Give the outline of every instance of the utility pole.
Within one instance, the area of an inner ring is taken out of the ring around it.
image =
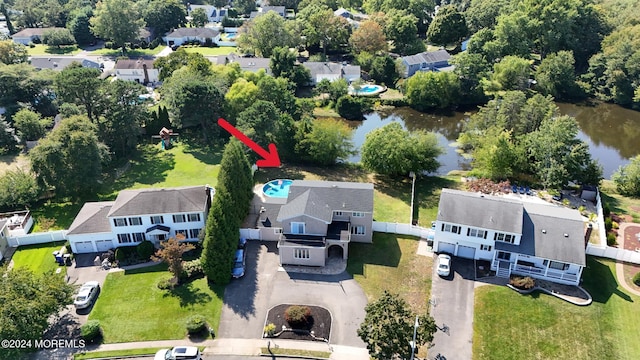
[[[415,190],[416,174],[412,171],[408,174],[410,175],[408,176],[412,178],[412,190],[411,194],[410,219],[410,223],[409,221],[410,226],[413,226],[414,203]]]
[[[411,356],[410,360],[414,360],[414,357],[416,345],[416,341],[417,329],[419,325],[418,319],[418,315],[416,315],[416,317],[414,327],[413,340],[411,343],[411,349],[412,347]]]

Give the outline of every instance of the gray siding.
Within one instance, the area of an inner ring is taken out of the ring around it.
[[[326,235],[327,231],[327,224],[320,220],[306,216],[305,214],[300,216],[294,217],[283,221],[282,224],[283,232],[289,234],[291,233],[291,222],[301,222],[305,223],[305,234],[318,235]]]
[[[373,231],[372,228],[373,218],[372,213],[365,213],[365,217],[357,217],[351,216],[350,219],[352,228],[357,227],[355,226],[361,225],[365,227],[365,234],[361,235],[351,234],[351,241],[357,242],[372,243],[372,235]]]
[[[294,246],[285,245],[279,247],[280,260],[282,265],[293,265],[316,266],[325,266],[325,247],[316,247]],[[309,257],[307,258],[296,258],[295,256],[296,250],[300,251],[301,250],[308,251]]]

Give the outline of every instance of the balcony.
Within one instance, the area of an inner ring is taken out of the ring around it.
[[[5,220],[7,223],[7,227],[9,231],[10,235],[21,235],[26,234],[30,231],[33,224],[33,219],[28,209],[22,211],[3,213],[0,214],[0,221]]]

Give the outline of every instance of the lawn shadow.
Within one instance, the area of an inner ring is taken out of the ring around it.
[[[294,166],[284,166],[277,168],[265,168],[259,169],[255,172],[254,177],[256,183],[265,183],[272,180],[277,179],[286,179],[299,180],[304,179],[305,176],[299,168]]]
[[[72,53],[78,50],[78,46],[72,45],[74,46],[63,46],[59,47],[47,46],[45,50],[46,53],[48,54],[63,55]]]
[[[181,143],[183,146],[183,151],[185,154],[189,154],[201,162],[208,165],[217,165],[221,163],[223,149],[219,147],[200,144],[197,140],[190,137],[181,139]]]
[[[614,294],[626,301],[633,302],[633,299],[626,293],[620,290],[621,288],[618,283],[615,276],[610,267],[603,263],[598,258],[591,256],[587,256],[587,266],[584,271],[583,277],[584,281],[583,286],[591,295],[594,302],[603,303],[607,303]]]
[[[397,238],[397,234],[378,233],[374,234],[373,244],[355,243],[350,243],[349,256],[347,266],[348,273],[352,275],[361,275],[366,277],[366,265],[375,265],[391,267],[398,267],[402,253]]]
[[[127,270],[125,270],[125,275],[129,275],[147,273],[159,272],[163,272],[167,271],[168,267],[165,263],[161,263],[156,265]]]
[[[34,207],[32,211],[32,216],[35,222],[34,227],[34,231],[44,231],[38,228],[42,219],[53,219],[54,221],[51,229],[68,229],[83,205],[83,202],[77,201],[68,201],[68,199],[64,199],[54,198],[55,199],[46,200],[42,205]]]
[[[245,275],[241,278],[232,280],[226,287],[223,298],[224,304],[228,306],[234,313],[240,315],[242,318],[247,319],[255,314],[256,310],[255,303],[258,281],[257,265],[260,260],[262,245],[259,241],[249,241],[246,245],[246,252]],[[270,246],[275,248],[275,244],[267,243],[267,250]]]
[[[145,145],[139,147],[137,152],[125,167],[129,167],[122,174],[109,185],[106,193],[113,197],[116,197],[118,191],[132,187],[136,183],[151,185],[165,181],[168,172],[175,167],[175,158],[174,154],[164,151],[157,145]]]
[[[456,188],[458,187],[456,182],[447,178],[436,176],[421,176],[416,179],[416,184],[414,204],[414,211],[413,218],[419,223],[422,218],[422,226],[429,226],[428,222],[434,220],[436,214],[423,213],[419,212],[421,208],[437,210],[439,203],[441,189],[446,188]]]
[[[623,214],[629,213],[627,210],[621,207],[622,205],[619,199],[618,199],[614,197],[610,196],[603,192],[599,192],[602,198],[603,206],[608,206],[612,213]]]
[[[200,304],[204,304],[212,301],[212,297],[198,288],[194,286],[193,282],[189,281],[163,294],[163,297],[167,297],[170,296],[179,298],[180,302],[180,307],[185,307]]]

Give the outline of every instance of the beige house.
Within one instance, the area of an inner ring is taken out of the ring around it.
[[[324,266],[327,258],[333,256],[346,259],[348,255],[348,246],[351,241],[372,243],[373,205],[373,184],[366,183],[294,180],[291,184],[286,198],[272,199],[265,195],[256,226],[261,240],[277,240],[281,264],[316,266]]]

